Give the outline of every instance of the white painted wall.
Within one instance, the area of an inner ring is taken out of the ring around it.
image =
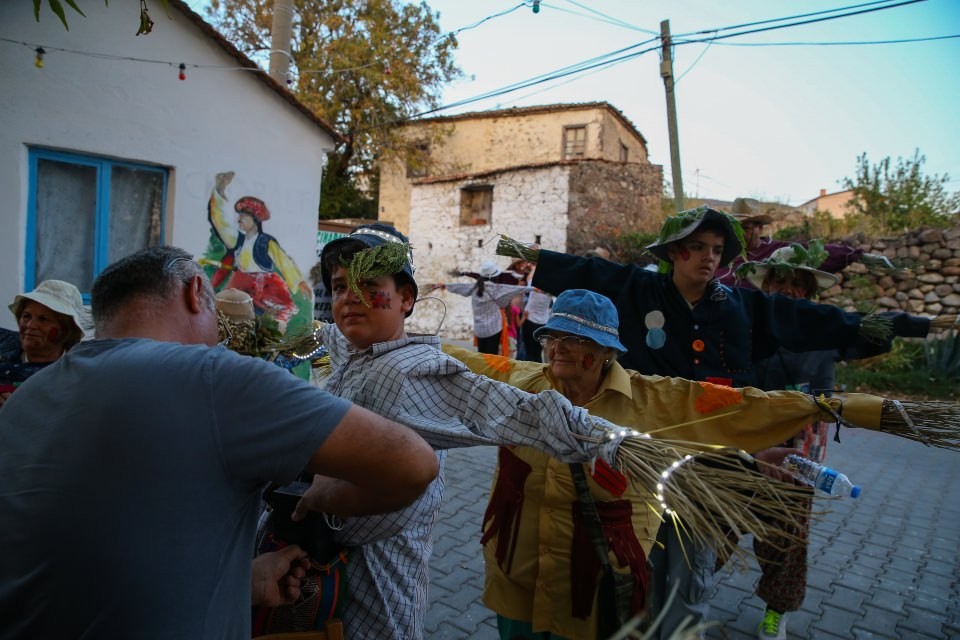
[[[529,244],[540,234],[543,248],[562,251],[566,248],[568,221],[569,177],[567,167],[555,166],[548,168],[511,171],[493,176],[482,182],[493,186],[492,224],[480,226],[459,226],[460,190],[468,182],[456,181],[413,186],[411,197],[410,241],[413,248],[417,282],[423,290],[429,284],[441,282],[468,282],[466,278],[451,278],[450,270],[477,271],[484,260],[493,260],[504,269],[511,263],[509,258],[494,255],[500,233]],[[442,300],[421,300],[407,323],[408,332],[439,333],[444,338],[473,339],[472,311],[469,298],[438,291],[427,295]]]
[[[155,25],[152,34],[137,37],[139,2],[83,2],[86,19],[67,8],[68,32],[43,1],[38,24],[29,0],[0,1],[0,38],[40,45],[47,50],[44,69],[35,68],[33,48],[0,40],[0,114],[0,193],[5,194],[0,214],[0,301],[5,306],[24,284],[29,145],[161,165],[171,169],[166,214],[165,242],[201,255],[210,236],[205,207],[216,173],[232,169],[237,175],[226,193],[231,201],[248,194],[264,199],[273,214],[263,230],[276,237],[306,275],[315,261],[316,223],[324,154],[332,148],[332,138],[249,72],[190,67],[194,64],[235,68],[238,62],[172,6],[167,15],[161,3],[149,3]],[[127,58],[172,61],[173,65],[99,58],[58,51],[62,49]],[[0,310],[0,326],[15,327],[12,315]],[[186,80],[178,80],[178,63],[187,63]]]

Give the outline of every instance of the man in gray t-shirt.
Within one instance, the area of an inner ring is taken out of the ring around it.
[[[437,463],[432,449],[410,430],[325,393],[270,364],[216,347],[216,320],[211,287],[198,266],[182,250],[155,246],[108,267],[93,287],[93,309],[98,339],[78,345],[58,362],[32,377],[0,410],[0,547],[6,555],[0,565],[0,613],[6,638],[61,637],[250,638],[251,566],[260,495],[267,481],[288,482],[305,469],[339,479],[324,495],[312,494],[310,507],[355,515],[395,510],[413,501],[436,475]]]

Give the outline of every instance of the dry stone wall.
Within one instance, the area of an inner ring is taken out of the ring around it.
[[[599,245],[607,245],[609,238],[632,232],[654,232],[661,226],[663,219],[661,203],[662,166],[640,163],[619,163],[604,161],[584,161],[572,165],[570,177],[569,236],[565,252],[580,254]]]
[[[849,266],[841,273],[841,283],[821,294],[821,302],[829,302],[848,309],[860,309],[872,303],[881,311],[905,311],[915,315],[931,316],[960,313],[960,225],[945,229],[923,228],[895,237],[870,238],[860,235],[844,238],[842,242],[860,248],[865,252],[887,256],[895,265],[906,267],[889,273],[879,273],[858,262]]]

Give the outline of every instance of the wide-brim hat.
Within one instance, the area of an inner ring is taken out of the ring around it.
[[[734,259],[737,255],[743,253],[743,232],[739,222],[731,215],[704,206],[684,211],[668,218],[661,227],[659,239],[645,248],[661,260],[671,262],[668,249],[671,244],[689,236],[705,223],[711,221],[719,222],[724,234],[724,248],[719,266],[724,266]]]
[[[766,225],[773,222],[773,217],[768,214],[761,211],[761,205],[758,200],[751,198],[736,198],[731,207],[730,213],[742,224],[747,222],[751,222],[762,225]]]
[[[502,271],[498,265],[492,261],[487,260],[481,263],[478,273],[482,276],[488,278],[494,277],[502,273]]]
[[[534,338],[538,338],[546,331],[560,331],[592,340],[601,346],[615,349],[624,354],[627,350],[619,340],[619,316],[616,308],[609,298],[587,290],[579,289],[570,289],[560,294],[554,302],[547,322],[533,333]]]
[[[763,281],[771,269],[790,270],[799,270],[809,272],[814,276],[818,291],[825,290],[839,283],[839,277],[835,275],[798,262],[799,256],[793,245],[777,249],[765,260],[745,263],[737,270],[738,274],[743,273],[745,278],[758,289],[762,289]]]
[[[349,234],[325,244],[321,253],[321,276],[325,287],[331,291],[331,274],[326,264],[325,256],[339,246],[351,240],[361,242],[369,248],[373,248],[388,243],[398,243],[407,245],[407,258],[400,273],[404,274],[414,290],[414,298],[418,296],[418,288],[414,275],[413,257],[408,238],[401,232],[392,226],[380,223],[369,223],[356,228]]]
[[[90,324],[89,315],[84,306],[80,291],[72,284],[64,281],[51,279],[43,281],[31,292],[16,295],[9,307],[14,316],[18,318],[24,303],[28,300],[39,303],[56,312],[71,318],[73,323],[84,337]]]

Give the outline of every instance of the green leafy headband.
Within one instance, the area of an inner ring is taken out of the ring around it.
[[[341,264],[348,269],[348,286],[363,302],[365,306],[370,306],[369,301],[362,294],[359,283],[365,280],[374,279],[384,275],[391,275],[402,272],[410,262],[411,248],[408,243],[396,242],[386,242],[386,243],[356,252],[350,259],[340,257]]]

